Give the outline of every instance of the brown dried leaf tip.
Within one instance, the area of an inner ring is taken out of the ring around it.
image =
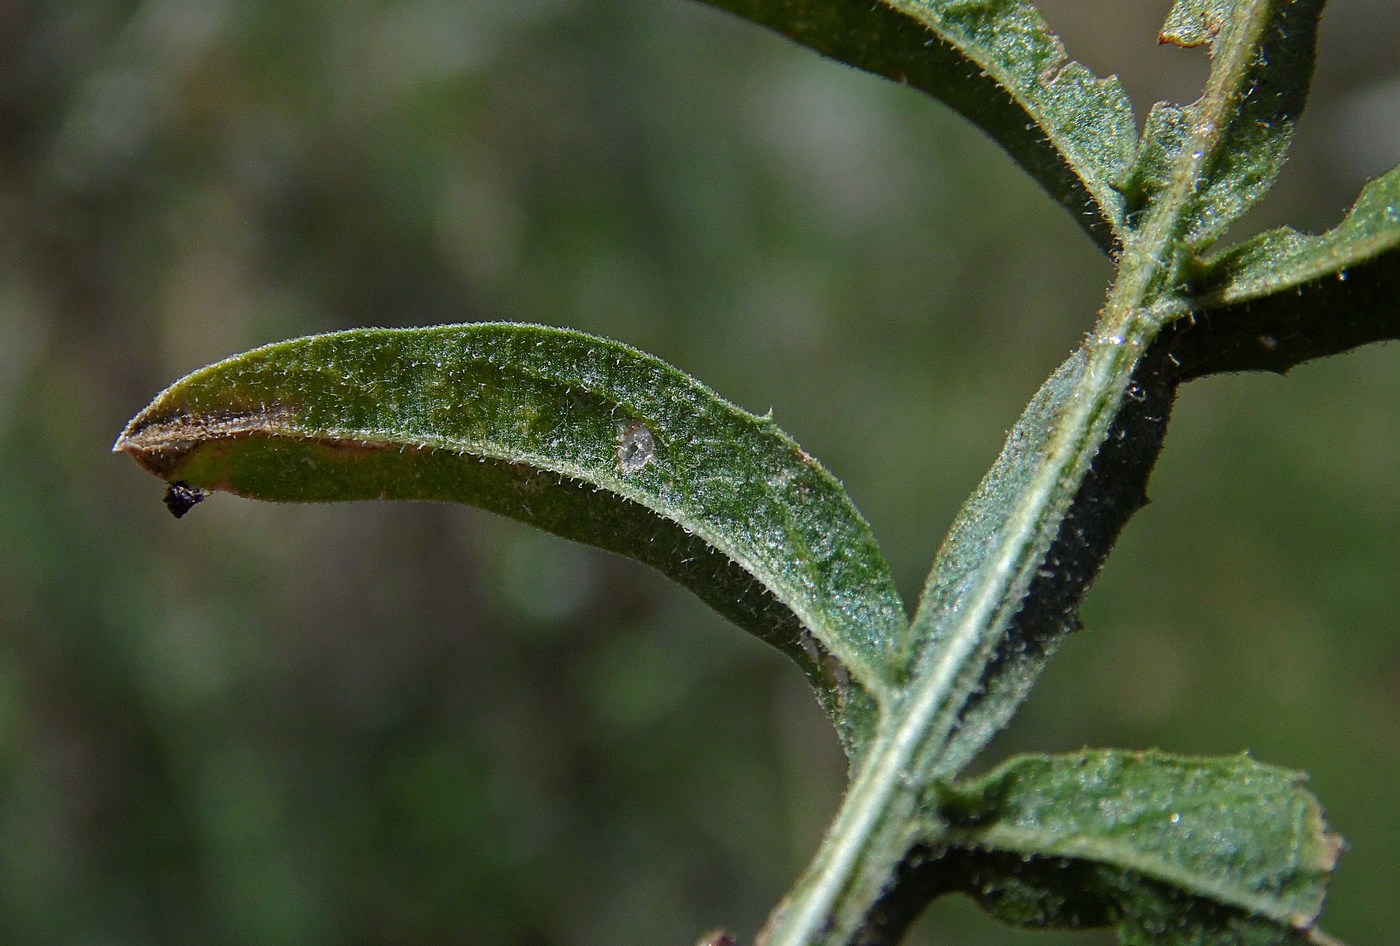
[[[171,514],[178,519],[184,516],[188,511],[201,502],[209,495],[207,491],[181,481],[168,484],[164,497],[164,502]]]

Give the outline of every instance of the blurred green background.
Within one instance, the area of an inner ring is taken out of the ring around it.
[[[169,381],[216,358],[287,336],[355,326],[508,319],[572,326],[616,337],[666,358],[749,410],[766,411],[842,478],[880,536],[906,595],[914,595],[946,526],[1039,381],[1076,345],[1103,296],[1109,265],[1067,218],[980,134],[920,95],[829,62],[706,7],[677,0],[244,0],[0,3],[0,942],[8,944],[685,944],[718,925],[749,938],[813,849],[843,785],[838,747],[796,670],[650,571],[471,510],[429,505],[272,508],[220,495],[177,524],[160,504],[161,485],[107,449],[124,422]],[[1304,771],[1349,841],[1326,926],[1354,942],[1392,942],[1400,921],[1393,866],[1400,858],[1400,587],[1400,361],[1381,345],[1291,374],[1210,379],[1186,388],[1151,493],[1085,607],[1086,621],[987,763],[1014,751],[1116,746],[1254,755]],[[1280,188],[1241,228],[1331,225],[1365,180],[1400,160],[1400,8],[1390,0],[1337,0],[1324,23],[1318,84]],[[1141,114],[1155,98],[1191,99],[1205,72],[1204,55],[1155,45],[1167,1],[1055,0],[1046,10],[1079,59],[1123,77]],[[957,901],[937,904],[916,933],[922,944],[1103,944],[1107,937],[1007,932]]]

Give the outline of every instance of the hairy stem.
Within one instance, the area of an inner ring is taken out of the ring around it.
[[[1043,463],[1016,505],[968,603],[940,651],[893,706],[851,784],[842,807],[814,863],[787,903],[770,919],[767,946],[803,946],[847,943],[885,891],[892,875],[913,845],[921,790],[932,779],[956,775],[941,763],[940,755],[952,735],[960,703],[1022,604],[1027,577],[1038,569],[1114,421],[1143,354],[1162,322],[1153,311],[1126,306],[1109,307],[1096,332],[1086,343],[1087,367],[1067,406]]]
[[[1014,504],[954,624],[886,714],[851,783],[842,806],[809,870],[770,918],[762,941],[768,946],[844,946],[871,923],[871,916],[915,842],[915,824],[922,791],[932,780],[956,775],[943,756],[957,725],[958,709],[971,697],[1013,619],[1025,604],[1026,593],[1118,416],[1145,354],[1169,319],[1184,313],[1182,301],[1173,295],[1187,252],[1182,239],[1191,226],[1187,210],[1242,94],[1240,84],[1275,7],[1269,0],[1241,4],[1228,48],[1216,50],[1209,79],[1185,147],[1174,159],[1168,184],[1126,240],[1118,275],[1092,332],[1084,342],[1085,368],[1063,408],[1040,465]],[[919,842],[938,846],[925,822]],[[1132,511],[1106,507],[1104,515],[1125,517]]]

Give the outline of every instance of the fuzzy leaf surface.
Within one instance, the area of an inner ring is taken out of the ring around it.
[[[1125,208],[1120,188],[1126,179],[1137,145],[1136,125],[1130,102],[1117,78],[1100,79],[1068,56],[1037,10],[1022,0],[704,0],[769,28],[825,55],[920,90],[943,101],[984,130],[1049,192],[1103,248],[1121,240]]]
[[[1357,201],[1340,225],[1320,235],[1302,234],[1288,227],[1271,231],[1236,246],[1207,263],[1197,280],[1191,320],[1173,326],[1179,337],[1172,342],[1184,378],[1225,371],[1258,370],[1281,371],[1308,359],[1341,352],[1361,344],[1400,337],[1400,170],[1399,166],[1364,187]]]
[[[1400,166],[1364,186],[1357,200],[1338,227],[1319,235],[1307,235],[1287,227],[1269,231],[1231,249],[1212,262],[1202,281],[1211,288],[1197,301],[1206,307],[1236,305],[1293,290],[1322,278],[1341,275],[1358,266],[1388,257],[1392,265],[1400,252]]]
[[[498,512],[566,537],[639,559],[684,584],[726,617],[787,653],[804,668],[850,749],[862,742],[890,679],[889,649],[905,625],[904,611],[883,558],[865,523],[835,479],[768,419],[743,412],[670,365],[619,343],[572,331],[517,324],[472,324],[419,329],[366,329],[309,337],[258,348],[193,373],[166,390],[126,428],[114,447],[170,483],[276,501],[406,499],[458,501]]]
[[[1165,200],[1173,206],[1175,236],[1188,246],[1203,250],[1267,192],[1281,168],[1297,122],[1305,104],[1315,57],[1317,25],[1325,0],[1177,0],[1162,31],[1161,41],[1186,46],[1209,45],[1212,62],[1211,77],[1202,98],[1185,107],[1159,103],[1149,115],[1128,189],[1131,213]]]
[[[949,705],[952,733],[939,761],[940,773],[958,772],[1005,725],[1026,696],[1061,642],[1079,627],[1078,606],[1128,518],[1145,503],[1145,485],[1162,443],[1174,392],[1149,369],[1143,369],[1071,503],[1046,523],[1045,548],[1037,566],[1021,576],[1010,596],[1020,602],[990,640],[986,657],[969,665],[974,673],[958,683],[958,699]],[[1011,432],[998,459],[959,514],[934,563],[912,629],[911,645],[927,660],[937,657],[977,588],[996,566],[991,559],[1018,501],[1041,466],[1066,404],[1072,399],[1086,367],[1082,352],[1062,364],[1035,396]]]
[[[944,789],[936,811],[951,827],[946,835],[959,865],[934,868],[945,875],[939,882],[972,895],[996,917],[1018,926],[1077,928],[1116,925],[1122,942],[1132,944],[1280,944],[1324,941],[1313,931],[1342,842],[1327,830],[1319,804],[1303,787],[1302,775],[1256,762],[1248,757],[1192,758],[1165,754],[1087,750],[1069,755],[1018,757],[976,781]]]

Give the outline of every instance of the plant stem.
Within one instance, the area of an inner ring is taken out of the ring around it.
[[[853,780],[841,808],[813,864],[783,907],[770,919],[767,946],[838,946],[860,927],[915,841],[929,843],[927,821],[916,817],[921,789],[933,779],[956,774],[940,768],[938,757],[951,735],[956,714],[948,711],[969,671],[994,648],[997,635],[1021,607],[1023,576],[1036,569],[1111,426],[1143,352],[1162,325],[1156,312],[1126,304],[1126,293],[1115,293],[1094,335],[1086,342],[1087,367],[1066,406],[1043,462],[1011,514],[995,549],[981,570],[978,586],[938,654],[892,707]]]
[[[941,839],[935,818],[917,818],[921,791],[934,780],[955,775],[941,759],[958,720],[957,704],[968,697],[1009,624],[1023,605],[1027,576],[1037,570],[1113,424],[1144,355],[1166,323],[1188,310],[1175,291],[1189,248],[1181,240],[1189,225],[1187,208],[1236,108],[1248,63],[1273,12],[1272,0],[1251,0],[1240,7],[1228,46],[1214,51],[1211,73],[1184,147],[1173,162],[1168,184],[1145,214],[1141,227],[1125,236],[1119,270],[1106,303],[1084,345],[1086,367],[1064,405],[1039,466],[1008,515],[955,622],[940,640],[940,653],[928,661],[889,708],[815,859],[783,904],[771,916],[762,941],[768,946],[846,946],[865,922],[915,843],[936,849]]]

